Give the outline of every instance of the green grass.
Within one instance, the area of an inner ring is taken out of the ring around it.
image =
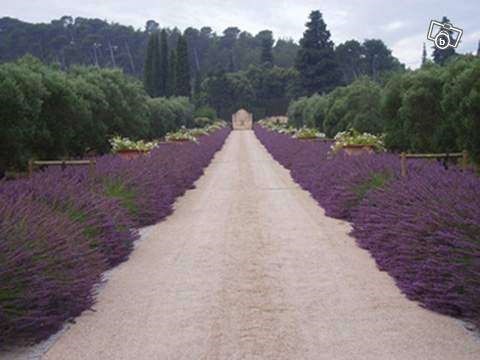
[[[126,186],[120,181],[113,180],[109,180],[105,182],[104,189],[106,197],[114,198],[120,200],[121,205],[133,216],[135,217],[139,214],[139,210],[136,201],[136,193],[131,189]]]
[[[370,179],[356,186],[353,190],[357,197],[357,201],[361,201],[370,190],[372,190],[384,187],[387,182],[392,178],[391,174],[384,172],[378,173],[372,173]]]

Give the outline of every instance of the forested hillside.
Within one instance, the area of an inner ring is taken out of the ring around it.
[[[47,63],[57,62],[65,69],[73,64],[96,65],[102,67],[119,66],[127,73],[142,77],[149,34],[160,29],[159,24],[152,20],[148,20],[143,30],[98,19],[64,16],[47,24],[33,24],[6,17],[0,19],[0,62],[12,61],[29,53]],[[266,41],[273,41],[274,64],[283,67],[292,67],[299,46],[291,40],[278,39],[274,43],[272,32],[267,30],[254,35],[234,27],[226,28],[222,34],[217,34],[209,26],[198,29],[190,27],[183,31],[189,47],[189,60],[192,73],[200,72],[204,75],[220,69],[231,72],[246,69],[250,64],[260,64],[262,44]],[[182,33],[178,28],[166,29],[169,48],[175,48],[178,40]]]

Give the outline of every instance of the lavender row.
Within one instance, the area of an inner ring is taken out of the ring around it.
[[[395,280],[397,285],[408,298],[420,302],[422,306],[441,313],[465,319],[480,326],[480,222],[480,179],[475,174],[452,167],[447,170],[437,163],[420,160],[409,163],[408,177],[400,177],[399,158],[392,154],[349,156],[342,154],[331,156],[329,150],[330,144],[318,141],[304,141],[256,127],[254,132],[274,158],[291,171],[293,179],[311,193],[312,197],[325,209],[327,215],[351,221],[353,226],[352,234],[360,246],[368,250],[376,261],[380,270],[387,271]]]
[[[175,199],[193,186],[215,154],[222,146],[229,133],[229,129],[221,129],[211,135],[200,138],[198,143],[164,144],[150,154],[134,160],[124,160],[115,155],[98,158],[94,177],[89,176],[87,169],[81,168],[49,168],[34,175],[31,179],[12,182],[0,183],[0,347],[34,342],[44,339],[59,329],[66,320],[71,319],[92,306],[94,302],[96,285],[102,281],[102,272],[127,259],[138,236],[136,228],[156,223],[172,213]]]

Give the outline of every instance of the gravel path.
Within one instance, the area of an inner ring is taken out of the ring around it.
[[[274,161],[250,131],[237,131],[232,134],[198,183],[197,189],[190,191],[176,203],[176,212],[162,223],[142,230],[142,238],[130,259],[109,274],[109,281],[99,294],[96,312],[86,312],[54,342],[43,358],[51,360],[88,359],[276,359],[349,359],[447,359],[480,359],[480,341],[457,320],[432,313],[405,299],[387,274],[378,271],[368,253],[358,248],[348,234],[351,227],[345,222],[325,217],[322,209],[292,181],[287,171]]]

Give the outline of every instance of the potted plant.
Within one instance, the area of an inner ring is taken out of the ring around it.
[[[194,128],[189,130],[190,135],[191,135],[196,138],[207,135],[210,133],[205,129],[201,128]]]
[[[332,146],[333,152],[337,152],[343,150],[349,155],[355,155],[367,153],[372,153],[376,151],[384,151],[385,149],[383,140],[383,136],[377,136],[372,134],[366,133],[361,133],[353,129],[348,130],[343,132],[339,132],[334,138],[335,142]]]
[[[150,142],[146,142],[142,140],[136,141],[131,140],[127,138],[123,138],[119,136],[116,136],[109,140],[112,148],[112,152],[117,154],[124,159],[130,160],[138,157],[149,152],[154,148],[158,146],[158,142],[154,141]]]
[[[191,141],[197,143],[198,143],[198,141],[195,136],[193,136],[189,130],[183,127],[180,130],[173,132],[168,133],[165,137],[166,142],[186,142]]]
[[[325,138],[325,134],[317,131],[316,129],[312,128],[303,127],[299,129],[293,134],[294,139],[295,138],[301,140],[312,140]]]

